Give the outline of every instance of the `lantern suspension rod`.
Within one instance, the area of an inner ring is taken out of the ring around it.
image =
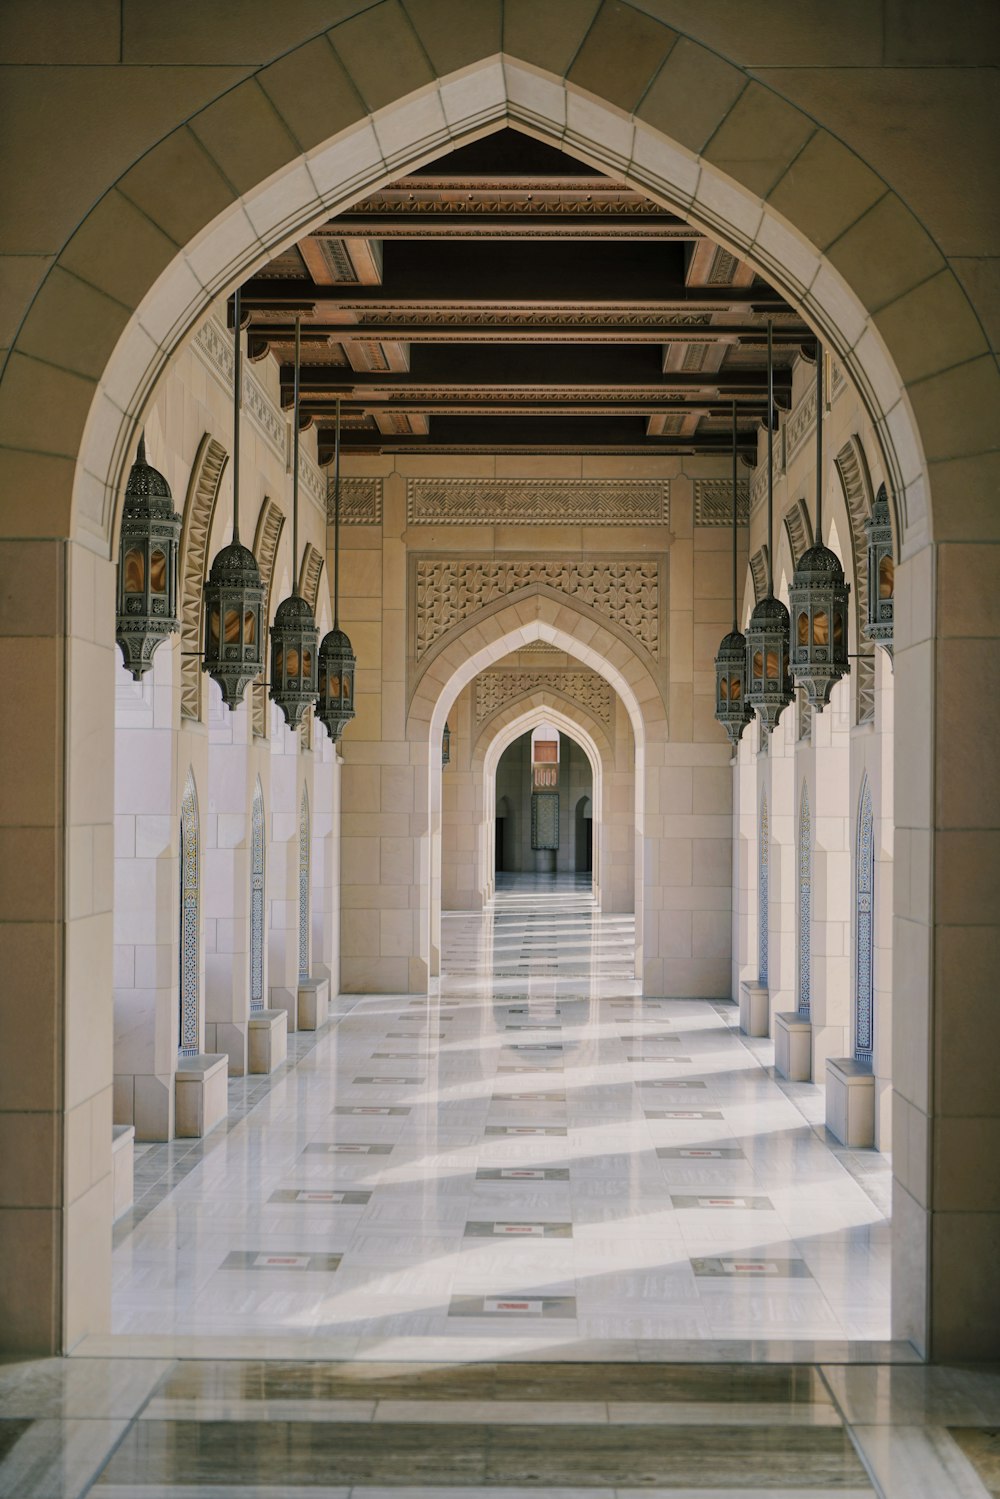
[[[774,598],[774,560],[771,555],[772,537],[774,530],[774,433],[771,428],[774,423],[774,341],[774,323],[768,317],[768,598]]]
[[[335,452],[335,472],[334,537],[335,548],[334,571],[334,629],[339,629],[339,544],[340,522],[340,444],[341,434],[340,397],[336,402]]]
[[[292,589],[293,593],[298,593],[296,571],[299,564],[298,502],[299,498],[299,424],[301,336],[301,319],[296,315],[295,322],[295,354],[293,396],[293,451],[292,455],[293,473],[293,548]]]
[[[737,425],[737,405],[734,397],[732,404],[732,472],[733,506],[732,569],[733,601],[733,616],[732,631],[735,635],[738,631],[737,594],[737,445],[738,438]]]
[[[824,393],[823,348],[821,343],[817,340],[816,353],[816,486],[817,490],[816,503],[816,544],[823,545],[822,512],[823,486],[823,452],[822,448],[823,430],[823,405]]]
[[[239,490],[240,468],[240,421],[242,397],[241,350],[241,302],[240,287],[234,291],[234,429],[232,471],[233,483],[233,544],[239,543]]]

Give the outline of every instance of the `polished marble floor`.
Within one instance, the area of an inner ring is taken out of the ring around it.
[[[881,1343],[889,1338],[888,1164],[882,1157],[841,1152],[825,1134],[820,1089],[776,1081],[769,1044],[740,1037],[733,1005],[699,1000],[641,1000],[633,973],[633,919],[596,911],[587,881],[508,876],[489,913],[444,915],[441,981],[431,998],[359,997],[266,1088],[257,1081],[223,1129],[196,1147],[154,1147],[137,1161],[144,1195],[119,1231],[114,1257],[114,1334],[143,1352],[210,1352],[221,1338],[231,1352],[261,1353],[264,1340],[286,1355],[413,1357],[565,1356],[628,1358],[746,1356],[748,1344],[769,1343],[772,1357],[832,1357],[850,1342]]]
[[[0,1499],[285,1499],[539,1499],[860,1499],[982,1499],[1000,1493],[1000,1370],[903,1365],[631,1364],[480,1362],[457,1364],[83,1358],[0,1364]]]
[[[204,1499],[226,1493],[245,1499],[526,1499],[696,1499],[977,1499],[1000,1494],[1000,1370],[922,1367],[910,1346],[888,1341],[887,1162],[872,1153],[842,1152],[824,1133],[820,1090],[775,1081],[769,1044],[740,1038],[727,1003],[640,1000],[632,975],[632,921],[596,913],[585,884],[527,880],[506,882],[491,913],[444,917],[444,977],[432,998],[348,998],[322,1033],[294,1038],[288,1064],[271,1078],[233,1080],[228,1120],[206,1140],[141,1149],[136,1208],[116,1228],[114,1333],[84,1341],[70,1359],[0,1363],[0,1499]]]

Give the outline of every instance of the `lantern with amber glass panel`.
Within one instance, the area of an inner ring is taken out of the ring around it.
[[[332,742],[338,743],[345,727],[355,716],[354,695],[356,660],[349,638],[343,630],[336,627],[325,635],[319,649],[318,701],[316,707],[316,715],[324,725]]]
[[[318,686],[318,653],[319,633],[308,601],[293,593],[278,605],[271,631],[270,697],[280,708],[289,727],[294,729],[298,727],[310,705],[316,702]]]
[[[757,603],[747,627],[746,644],[747,695],[751,706],[758,714],[767,732],[772,732],[784,710],[793,699],[794,691],[789,670],[789,612],[783,603],[771,593]]]
[[[829,547],[817,544],[806,551],[799,560],[789,592],[793,634],[791,671],[796,684],[804,688],[811,706],[821,708],[829,703],[833,686],[848,672],[848,602],[849,590],[839,558]]]
[[[215,557],[204,591],[205,615],[205,634],[203,668],[219,684],[224,702],[232,710],[242,702],[247,688],[262,672],[264,665],[264,589],[258,565],[253,553],[236,539]]]
[[[724,726],[732,744],[736,746],[754,714],[746,692],[747,655],[746,638],[740,631],[732,631],[722,639],[715,660],[716,684],[716,720]]]
[[[177,556],[182,517],[174,511],[171,492],[165,477],[147,462],[143,436],[127,482],[122,515],[117,591],[116,636],[127,669],[137,682],[150,668],[156,647],[179,627],[177,608]]]
[[[894,562],[890,511],[886,487],[882,484],[873,505],[871,517],[865,521],[867,539],[868,583],[867,617],[865,625],[865,635],[868,640],[885,648],[891,657],[893,648],[894,604]]]

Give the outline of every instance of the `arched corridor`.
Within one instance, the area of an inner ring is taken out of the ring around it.
[[[774,1046],[741,1038],[730,1006],[699,1000],[644,999],[633,976],[633,919],[599,911],[584,875],[501,874],[494,903],[483,913],[443,913],[441,981],[428,998],[361,997],[226,1135],[160,1202],[118,1226],[114,1327],[123,1353],[152,1338],[197,1337],[236,1352],[245,1338],[306,1339],[313,1357],[376,1355],[390,1343],[401,1360],[497,1358],[515,1338],[520,1348],[617,1362],[700,1341],[709,1360],[731,1343],[730,1356],[766,1336],[835,1344],[889,1339],[889,1165],[859,1162],[823,1137],[821,1090],[782,1082],[768,1069]]]
[[[0,206],[0,651],[8,668],[0,833],[0,1349],[28,1367],[0,1374],[0,1491],[74,1499],[232,1487],[260,1499],[314,1489],[347,1499],[378,1489],[625,1494],[641,1491],[983,1496],[998,1387],[964,1367],[1000,1348],[996,958],[997,308],[995,6],[744,4],[635,0],[353,0],[158,7],[145,0],[14,0],[0,9],[6,191]]]

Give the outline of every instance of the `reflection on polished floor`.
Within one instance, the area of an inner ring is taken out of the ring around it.
[[[710,1343],[784,1342],[806,1342],[819,1357],[846,1341],[888,1339],[887,1165],[878,1155],[863,1163],[827,1143],[817,1089],[775,1082],[766,1043],[747,1043],[735,1029],[735,1007],[701,1000],[642,1000],[633,976],[633,917],[599,913],[583,878],[508,876],[485,915],[445,914],[440,991],[429,999],[363,997],[225,1133],[206,1142],[115,1250],[114,1331],[158,1350],[193,1337],[209,1353],[214,1339],[235,1340],[234,1352],[276,1337],[293,1353],[307,1343],[328,1356],[465,1358],[560,1350],[610,1359],[646,1357],[706,1356]]]
[[[816,1090],[776,1084],[765,1044],[738,1038],[731,1006],[703,1001],[641,1001],[632,977],[632,919],[598,914],[584,883],[507,881],[486,916],[446,915],[442,991],[429,999],[361,998],[318,1037],[296,1037],[291,1065],[272,1079],[233,1082],[229,1121],[205,1142],[146,1148],[137,1210],[118,1227],[114,1336],[84,1341],[73,1358],[0,1365],[0,1499],[204,1499],[226,1493],[245,1499],[529,1499],[686,1499],[871,1499],[980,1499],[999,1492],[1000,1373],[920,1367],[911,1348],[888,1341],[884,1162],[852,1158],[827,1144]]]

